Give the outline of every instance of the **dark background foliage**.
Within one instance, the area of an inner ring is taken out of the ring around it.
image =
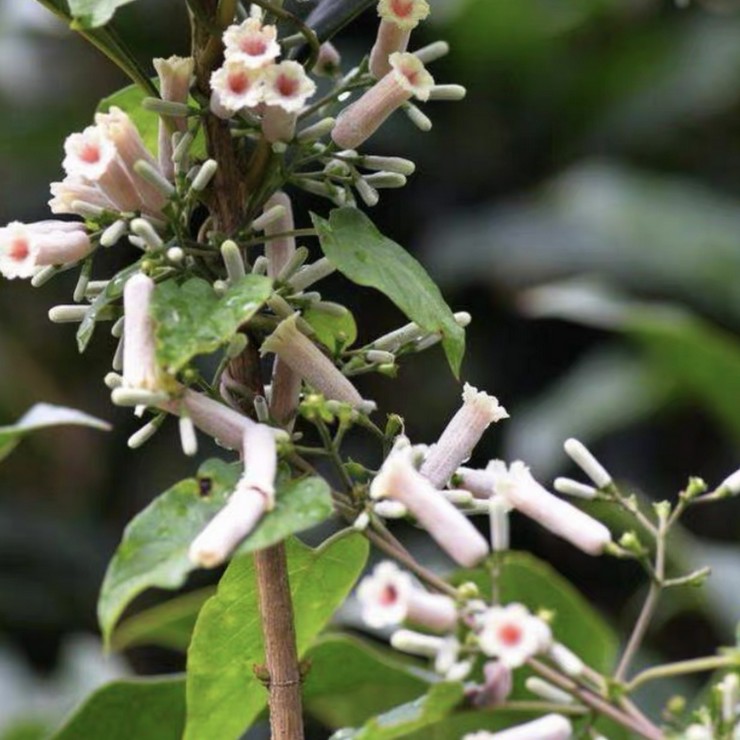
[[[454,52],[432,68],[437,81],[464,83],[469,93],[463,104],[429,104],[434,130],[422,135],[401,114],[370,143],[369,152],[409,156],[419,167],[406,190],[386,192],[373,214],[382,230],[416,254],[440,283],[452,307],[473,313],[463,378],[498,395],[513,417],[490,432],[474,456],[476,464],[498,455],[525,459],[546,485],[558,474],[575,474],[560,446],[572,433],[590,443],[616,477],[651,499],[673,497],[691,473],[715,484],[740,464],[740,289],[740,85],[740,15],[734,2],[708,2],[681,9],[667,0],[432,0],[433,18],[413,35],[415,45],[446,37]],[[0,284],[0,423],[8,423],[40,399],[72,406],[113,421],[116,430],[107,436],[86,429],[52,430],[31,437],[2,465],[0,488],[0,718],[28,702],[33,693],[52,714],[69,698],[71,657],[86,652],[69,636],[96,633],[94,605],[103,570],[126,522],[158,493],[195,468],[182,456],[172,425],[136,454],[124,446],[137,424],[126,411],[111,407],[103,380],[115,343],[102,326],[84,357],[76,355],[73,326],[48,323],[47,308],[69,300],[75,277],[67,273],[39,291],[17,281]],[[1,0],[0,16],[0,222],[45,218],[49,182],[60,178],[63,137],[89,124],[98,99],[127,83],[106,61],[29,0]],[[740,605],[737,571],[738,503],[730,502],[692,514],[674,555],[689,564],[711,562],[716,571],[705,598],[668,602],[648,647],[665,658],[689,657],[731,640]],[[405,417],[411,438],[431,442],[457,407],[460,390],[438,350],[404,360],[397,381],[379,378],[364,380],[364,393]],[[637,570],[583,557],[533,525],[515,520],[514,546],[531,549],[577,583],[618,628],[625,630],[636,613]],[[187,52],[184,2],[163,0],[129,5],[119,13],[120,26],[141,59]],[[399,324],[403,318],[377,294],[332,279],[325,284],[361,318],[360,337],[368,339]],[[568,308],[541,293],[536,305],[548,317],[534,320],[526,291],[542,282],[587,277],[589,296],[567,288]],[[371,10],[336,41],[346,61],[354,61],[368,50],[376,24]],[[180,656],[141,650],[129,656],[138,669],[149,672],[179,668]],[[676,305],[703,321],[688,328],[684,318],[654,313],[655,301]],[[604,286],[618,293],[618,320],[605,320]],[[320,210],[324,204],[299,198],[301,205]]]

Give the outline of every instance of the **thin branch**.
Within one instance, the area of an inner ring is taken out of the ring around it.
[[[655,680],[682,675],[740,666],[740,655],[732,654],[713,656],[666,664],[647,669],[637,674],[626,686],[628,692],[632,692],[642,685]]]

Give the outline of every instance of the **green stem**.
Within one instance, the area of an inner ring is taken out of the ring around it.
[[[734,653],[725,655],[713,656],[671,663],[647,669],[637,674],[626,686],[627,691],[631,693],[639,687],[651,681],[688,674],[717,670],[718,669],[736,667],[740,665],[740,655]]]

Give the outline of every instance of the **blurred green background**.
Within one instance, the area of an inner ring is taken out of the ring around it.
[[[740,464],[740,2],[692,3],[682,9],[669,0],[431,0],[433,16],[413,37],[415,47],[442,37],[451,41],[452,54],[431,68],[438,81],[464,83],[469,93],[464,103],[427,106],[435,128],[423,135],[401,114],[371,141],[367,151],[410,157],[419,167],[406,190],[386,192],[374,214],[381,229],[415,253],[427,265],[455,309],[473,313],[463,377],[497,395],[513,417],[490,432],[473,460],[482,464],[493,455],[525,460],[543,483],[575,472],[562,452],[562,441],[571,434],[589,443],[612,473],[630,489],[656,500],[674,496],[692,474],[716,484]],[[67,273],[39,291],[20,281],[0,283],[0,424],[12,422],[37,400],[65,404],[111,420],[116,429],[109,435],[74,428],[36,433],[4,462],[0,474],[0,732],[29,715],[59,718],[90,683],[130,670],[157,672],[182,668],[181,655],[143,649],[102,662],[95,641],[95,600],[105,566],[127,520],[161,491],[196,468],[182,453],[171,425],[137,454],[124,443],[138,425],[127,412],[111,407],[103,380],[115,344],[102,329],[82,359],[75,352],[74,327],[50,325],[45,314],[53,304],[69,302],[75,277]],[[98,99],[127,83],[116,70],[31,0],[0,0],[0,222],[45,218],[49,181],[60,179],[63,137],[88,125]],[[647,645],[654,655],[673,660],[700,654],[732,641],[740,610],[739,503],[734,500],[692,512],[672,556],[688,567],[710,563],[715,571],[701,598],[668,599]],[[432,442],[459,403],[459,389],[438,350],[404,360],[397,382],[382,378],[364,380],[363,393],[404,416],[412,440]],[[639,605],[641,576],[636,568],[586,558],[525,521],[514,521],[514,547],[530,549],[577,583],[617,629],[628,629]],[[119,25],[142,59],[187,52],[187,27],[182,0],[151,0],[124,7]],[[361,339],[397,327],[402,318],[375,293],[353,290],[334,277],[325,286],[362,317]],[[370,11],[336,41],[347,65],[360,58],[371,44],[376,20]],[[646,697],[656,707],[676,686]]]

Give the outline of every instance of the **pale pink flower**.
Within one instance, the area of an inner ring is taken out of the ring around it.
[[[232,25],[223,33],[223,40],[225,47],[225,55],[226,59],[238,58],[245,66],[256,69],[268,65],[281,54],[280,46],[277,41],[277,28],[273,25],[263,25],[258,18],[249,18],[239,25]]]
[[[498,661],[488,661],[483,667],[483,674],[484,680],[483,684],[476,687],[470,694],[470,700],[474,707],[481,709],[491,708],[501,704],[508,698],[512,689],[512,672],[510,667]]]
[[[370,494],[373,499],[388,498],[401,502],[440,546],[458,563],[467,567],[473,567],[488,554],[488,544],[472,523],[449,502],[440,493],[431,483],[414,468],[407,450],[392,453],[386,460],[371,485]]]
[[[93,248],[82,223],[55,221],[50,220],[29,224],[18,222],[12,222],[0,230],[0,273],[7,278],[31,278],[42,266],[70,264],[84,258]]]
[[[540,524],[585,552],[592,555],[602,554],[605,546],[611,541],[611,534],[603,524],[567,502],[550,493],[535,480],[526,465],[520,461],[513,462],[508,468],[502,461],[492,461],[487,468],[487,472],[492,476],[494,494],[502,497],[512,506]]]
[[[422,62],[412,54],[396,52],[389,59],[391,70],[357,100],[340,114],[331,135],[334,142],[342,149],[355,149],[376,132],[392,113],[413,97],[423,101],[427,100],[434,83],[432,76],[427,72]]]
[[[249,67],[239,58],[231,58],[226,60],[222,66],[212,74],[210,81],[212,90],[211,109],[218,117],[227,118],[245,108],[252,108],[260,104],[263,98],[263,75],[261,70]]]
[[[370,71],[376,78],[380,78],[389,72],[391,68],[389,61],[390,55],[396,52],[405,52],[407,48],[411,30],[429,15],[430,9],[427,0],[381,0],[378,4],[378,13],[381,18],[375,43],[371,51],[370,60]]]
[[[284,236],[273,239],[273,235],[287,233],[293,231],[295,227],[291,200],[288,195],[280,191],[273,194],[264,205],[264,213],[277,206],[284,206],[284,215],[266,225],[264,231],[266,239],[265,244],[265,255],[268,261],[268,276],[274,280],[296,251],[295,237],[289,236]]]
[[[158,371],[155,352],[154,322],[150,314],[150,308],[155,285],[154,281],[146,275],[140,273],[131,277],[125,284],[123,298],[124,305],[123,366],[123,379],[126,387],[155,391],[158,385]]]
[[[421,473],[430,480],[435,487],[442,487],[446,484],[461,464],[470,457],[471,453],[490,424],[508,418],[508,414],[495,397],[487,394],[466,383],[462,394],[463,404],[450,421],[436,444],[432,445],[421,469]]]
[[[153,64],[158,75],[160,83],[160,98],[165,101],[185,104],[188,102],[190,86],[194,67],[194,61],[192,57],[172,56],[166,59],[162,58],[154,58]],[[158,159],[160,170],[166,178],[172,180],[174,176],[172,137],[173,129],[183,133],[187,131],[188,123],[187,118],[181,117],[169,117],[165,119],[160,116],[158,135]]]
[[[486,731],[466,734],[462,740],[570,740],[573,731],[571,722],[564,716],[552,713],[532,721],[498,732],[493,733]]]
[[[297,313],[283,320],[274,331],[263,343],[260,349],[261,354],[274,353],[294,371],[327,399],[341,401],[356,407],[363,405],[363,400],[359,393],[349,380],[319,348],[301,332],[297,325],[298,317]]]
[[[454,601],[448,596],[430,593],[415,586],[409,574],[402,571],[392,562],[385,561],[376,566],[372,574],[364,578],[359,585],[357,595],[362,607],[363,618],[369,626],[377,628],[396,625],[406,620],[434,630],[445,631],[453,628],[457,621],[457,612]]]
[[[264,69],[264,102],[269,106],[277,106],[290,113],[298,113],[308,99],[316,92],[316,85],[307,75],[303,66],[296,61],[284,61],[278,64],[272,65]]]
[[[534,616],[521,604],[514,603],[503,607],[497,606],[488,608],[481,618],[482,628],[478,635],[478,641],[481,649],[486,655],[498,658],[502,663],[510,668],[516,668],[522,665],[531,657],[549,649],[552,639],[550,628],[544,621]]]
[[[75,203],[94,208],[100,208],[112,211],[116,208],[112,201],[108,198],[98,186],[91,182],[79,177],[66,177],[63,181],[50,183],[50,191],[53,197],[48,203],[53,214],[78,214],[78,209],[74,207]]]

